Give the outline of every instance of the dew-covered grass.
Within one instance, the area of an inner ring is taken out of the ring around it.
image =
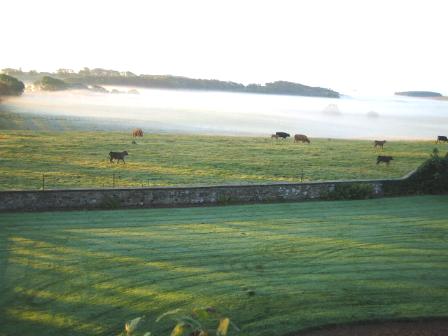
[[[311,144],[295,144],[291,139],[275,141],[267,137],[241,137],[169,134],[147,134],[142,138],[136,139],[137,144],[132,144],[131,134],[116,132],[84,132],[0,131],[0,190],[17,189],[40,189],[42,185],[42,175],[45,174],[45,188],[89,188],[118,186],[123,187],[161,186],[254,183],[289,182],[349,179],[391,178],[400,177],[419,166],[430,154],[434,147],[438,147],[443,155],[448,147],[444,144],[437,145],[430,141],[389,141],[383,150],[374,149],[371,141],[331,139],[311,139]],[[125,164],[110,164],[107,158],[109,151],[129,151]],[[376,155],[391,155],[395,158],[388,167],[384,164],[376,165]]]
[[[284,335],[298,330],[335,323],[406,318],[448,316],[448,196],[425,196],[354,201],[291,203],[200,208],[0,214],[0,335],[117,335],[122,331],[126,320],[144,315],[152,322],[159,314],[174,309],[213,306],[231,318],[241,329],[240,335]],[[155,335],[168,335],[174,323],[167,319],[150,326]]]

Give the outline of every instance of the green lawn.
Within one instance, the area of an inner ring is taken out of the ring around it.
[[[273,141],[267,137],[237,137],[167,134],[148,134],[135,145],[131,144],[132,139],[129,133],[107,132],[49,132],[27,131],[0,131],[0,190],[15,189],[40,189],[42,184],[42,173],[46,174],[46,188],[93,187],[112,187],[114,173],[117,186],[140,186],[195,185],[241,183],[294,182],[301,181],[302,171],[304,181],[401,177],[422,163],[437,146],[444,155],[447,148],[446,144],[435,145],[433,141],[392,141],[386,144],[384,151],[372,149],[372,141],[313,139],[311,145],[295,144],[291,141]],[[109,151],[129,151],[126,165],[110,164],[107,159]],[[376,158],[378,154],[395,156],[390,166],[376,164]]]
[[[123,330],[124,321],[144,314],[151,320],[162,313],[175,308],[191,308],[197,306],[214,306],[226,313],[242,330],[240,335],[282,335],[297,330],[333,323],[353,322],[361,320],[448,316],[448,196],[425,196],[339,202],[314,202],[199,208],[47,213],[20,213],[0,214],[0,335],[116,335]],[[172,323],[166,320],[152,326],[157,335],[168,335]]]

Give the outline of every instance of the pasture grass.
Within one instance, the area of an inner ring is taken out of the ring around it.
[[[17,189],[41,189],[43,173],[47,188],[79,188],[112,187],[115,173],[115,186],[126,187],[264,183],[351,179],[394,178],[400,177],[419,166],[437,146],[443,155],[448,147],[444,144],[435,145],[433,141],[392,141],[386,144],[384,150],[373,149],[372,141],[331,139],[312,139],[311,145],[293,143],[291,139],[275,141],[267,137],[242,137],[170,134],[147,134],[133,145],[131,134],[120,132],[101,132],[71,131],[67,132],[17,131],[1,130],[0,135],[0,190]],[[110,164],[107,158],[109,151],[129,151],[125,164]],[[384,164],[376,165],[376,155],[391,155],[395,158],[388,167]]]
[[[160,314],[175,308],[189,309],[199,306],[213,306],[231,318],[241,329],[240,335],[284,335],[298,330],[330,324],[370,320],[448,316],[448,196],[421,196],[359,201],[317,202],[195,208],[0,214],[0,335],[80,335],[118,335],[123,329],[125,321],[144,314],[151,322]],[[151,326],[156,335],[168,335],[174,322],[164,320]]]

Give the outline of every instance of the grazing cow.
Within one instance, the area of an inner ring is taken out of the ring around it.
[[[448,140],[447,136],[438,136],[437,139],[436,143],[443,142],[448,142]]]
[[[271,137],[271,139],[276,139],[277,141],[279,136],[276,134],[272,134]]]
[[[381,141],[375,140],[374,143],[374,148],[378,147],[382,147],[380,148],[383,149],[383,147],[386,142],[386,140]]]
[[[379,164],[381,162],[385,162],[388,166],[390,162],[390,161],[394,159],[393,158],[392,156],[378,156],[377,159],[377,163],[375,164]]]
[[[137,128],[133,130],[132,135],[134,138],[137,137],[143,137],[143,132],[141,128]]]
[[[121,159],[125,164],[124,157],[129,154],[128,153],[127,151],[122,151],[124,152],[111,152],[109,153],[110,163],[113,163],[113,160],[116,159],[118,164]]]
[[[289,134],[285,132],[276,132],[277,137],[279,137],[283,139],[287,139],[285,138],[290,137],[290,134]]]
[[[305,142],[309,144],[310,144],[310,142],[309,138],[305,135],[299,134],[295,134],[294,137],[294,142],[300,142],[305,143]]]

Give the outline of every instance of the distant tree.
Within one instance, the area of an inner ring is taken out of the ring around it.
[[[120,76],[129,77],[137,77],[137,75],[129,71],[127,71],[119,73],[122,75]]]
[[[57,70],[57,75],[64,77],[62,76],[68,76],[74,74],[74,71],[71,69],[66,69],[62,68]]]
[[[18,96],[22,94],[24,90],[25,86],[24,83],[14,77],[4,74],[0,74],[0,96]]]
[[[101,76],[108,77],[120,77],[120,72],[115,70],[111,70],[99,68],[94,68],[96,69],[92,69],[90,72],[91,75],[96,76],[103,77]]]
[[[11,76],[23,74],[23,72],[21,68],[17,69],[11,68],[6,68],[1,70],[1,72],[4,74]]]
[[[89,76],[90,74],[90,69],[88,67],[85,67],[77,73],[80,75],[83,76]]]

